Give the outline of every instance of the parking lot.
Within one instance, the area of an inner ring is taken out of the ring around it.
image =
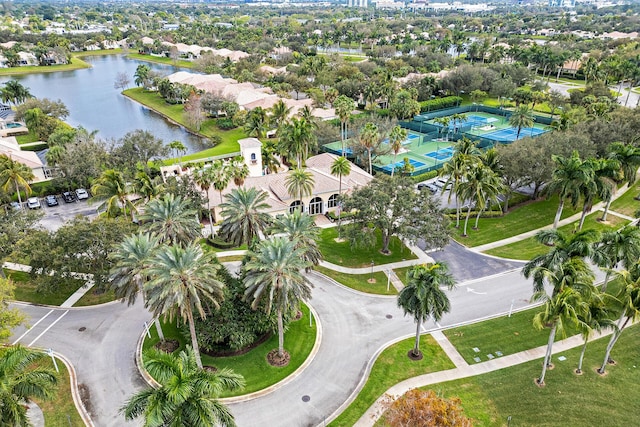
[[[81,200],[70,203],[65,203],[60,195],[57,196],[59,204],[55,206],[48,207],[44,197],[39,198],[42,212],[43,210],[44,216],[38,224],[49,231],[55,231],[67,222],[77,216],[83,216],[93,218],[97,216],[96,207],[95,205],[91,205],[87,200]],[[26,203],[23,203],[25,210],[26,208]]]

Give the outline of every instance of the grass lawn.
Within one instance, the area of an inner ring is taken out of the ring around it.
[[[89,289],[74,305],[75,307],[84,306],[88,306],[100,304],[113,301],[115,300],[115,296],[113,290],[105,291],[97,291],[93,289]]]
[[[85,283],[83,281],[70,279],[61,284],[55,292],[47,292],[49,293],[38,292],[36,284],[27,273],[15,271],[4,270],[8,277],[13,280],[15,287],[14,296],[16,300],[38,304],[54,305],[58,306],[68,299],[77,289]]]
[[[141,88],[126,89],[122,94],[150,108],[186,128],[205,137],[219,136],[223,141],[214,147],[192,154],[180,157],[184,161],[195,160],[208,157],[238,152],[239,150],[238,140],[247,137],[242,128],[225,131],[218,129],[215,124],[215,120],[210,119],[204,122],[199,132],[189,128],[186,123],[183,116],[183,104],[171,105],[166,103],[157,92],[153,92],[147,91]],[[169,165],[175,163],[181,159],[174,159],[167,162]]]
[[[7,68],[0,68],[0,75],[18,75],[36,73],[48,73],[62,71],[70,71],[78,69],[89,68],[92,66],[84,61],[76,57],[72,57],[69,64],[46,66],[27,66]]]
[[[56,427],[81,426],[84,424],[73,402],[69,374],[66,367],[62,361],[58,359],[57,364],[60,372],[58,374],[58,384],[52,399],[44,401],[38,399],[34,399],[43,411],[45,420],[46,427]],[[51,359],[47,357],[46,361],[42,362],[45,367],[55,370]]]
[[[307,359],[315,343],[317,329],[315,320],[310,328],[309,323],[309,309],[304,303],[301,307],[303,314],[302,319],[290,323],[284,339],[285,349],[291,354],[291,362],[285,367],[278,368],[270,365],[266,359],[267,353],[278,347],[278,337],[276,332],[266,341],[244,355],[214,358],[203,354],[202,359],[204,365],[220,368],[226,367],[245,377],[246,385],[243,390],[223,395],[220,397],[227,397],[246,394],[258,391],[277,383],[291,374]],[[167,339],[178,339],[182,347],[190,342],[190,338],[182,336],[176,326],[164,324],[163,331]],[[159,341],[153,325],[150,329],[152,339],[146,339],[142,347],[147,349]]]
[[[531,237],[524,240],[514,243],[489,250],[484,252],[490,255],[512,259],[525,260],[529,260],[536,256],[547,252],[550,248],[535,241],[535,237]],[[602,232],[615,230],[629,223],[629,221],[614,215],[609,214],[607,224],[597,221],[601,216],[603,212],[597,211],[590,214],[586,217],[583,229],[595,229]],[[565,233],[572,233],[578,221],[559,227],[559,230]]]
[[[382,272],[374,272],[373,277],[375,279],[375,283],[369,283],[368,280],[372,277],[371,274],[363,274],[355,275],[337,272],[320,266],[315,266],[314,269],[340,283],[352,289],[363,292],[382,295],[394,295],[398,293],[394,286],[391,283],[387,292],[387,283],[388,281],[386,273]]]
[[[414,267],[404,267],[402,268],[398,268],[394,269],[394,271],[397,276],[402,282],[403,284],[407,285],[407,274],[409,270]]]
[[[549,199],[541,199],[520,205],[509,211],[506,216],[494,218],[480,218],[478,230],[472,230],[476,218],[472,215],[469,220],[467,237],[461,237],[464,230],[464,212],[461,216],[460,229],[454,229],[454,237],[456,241],[468,247],[473,247],[500,240],[548,225],[552,223],[558,206],[558,199],[556,195]],[[577,213],[579,209],[574,210],[569,206],[565,206],[562,215],[562,219]],[[455,219],[451,222],[455,224]]]
[[[637,344],[640,339],[640,326],[632,326],[622,334],[612,353],[617,365],[607,367],[607,376],[601,377],[594,370],[601,364],[608,337],[593,342],[588,345],[584,363],[584,374],[578,377],[574,373],[581,349],[580,347],[553,356],[555,368],[547,372],[545,388],[534,386],[534,379],[540,375],[541,365],[539,360],[478,376],[440,384],[428,387],[445,397],[459,397],[467,415],[477,420],[475,425],[498,427],[506,425],[507,417],[511,417],[511,426],[561,427],[620,426],[637,425],[640,411],[640,389],[637,385],[639,372],[640,348]],[[558,359],[560,355],[567,357],[563,362]]]
[[[223,263],[226,262],[230,262],[241,261],[244,259],[244,255],[234,255],[236,256],[232,256],[218,257],[219,262]]]
[[[187,68],[193,68],[193,62],[184,60],[179,60],[175,61],[171,58],[139,54],[140,53],[129,53],[127,56],[128,58],[142,61],[164,64],[168,65],[172,65],[176,67]]]
[[[40,141],[36,134],[32,131],[31,130],[28,134],[22,135],[18,135],[16,136],[16,140],[20,146],[21,145]]]
[[[419,361],[413,361],[407,357],[407,352],[413,348],[415,338],[406,339],[385,349],[376,360],[367,381],[353,403],[332,422],[329,426],[352,426],[378,397],[384,393],[388,388],[399,382],[412,377],[442,370],[450,369],[455,367],[444,352],[430,335],[422,335],[420,345],[424,358]]]
[[[611,203],[610,210],[626,215],[633,217],[635,217],[635,213],[640,209],[640,201],[635,199],[638,195],[640,191],[640,181],[638,181],[629,189],[626,192]]]
[[[392,236],[389,247],[391,254],[386,256],[380,252],[382,245],[381,233],[377,230],[376,235],[377,239],[375,247],[352,249],[349,241],[339,242],[334,241],[338,235],[337,227],[321,229],[318,246],[323,255],[325,261],[346,267],[358,268],[359,267],[371,267],[371,260],[376,265],[386,264],[399,261],[418,258],[396,237]]]

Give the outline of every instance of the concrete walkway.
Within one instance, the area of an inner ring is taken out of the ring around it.
[[[553,228],[553,223],[515,236],[470,248],[468,249],[478,252],[484,252],[488,250],[514,243],[521,241],[534,236],[540,231]],[[559,221],[558,227],[560,227],[580,220],[582,213],[579,212],[571,216],[565,218]],[[625,193],[629,189],[626,183],[614,196],[612,200],[616,199]],[[606,202],[599,202],[593,206],[592,211],[602,211],[606,205]],[[635,220],[635,218],[631,218],[622,214],[609,210],[609,214],[610,214],[631,220]]]
[[[390,395],[395,400],[411,389],[483,374],[524,363],[544,357],[547,346],[543,346],[472,365],[467,364],[465,360],[457,360],[461,356],[441,331],[435,331],[431,334],[455,364],[456,368],[444,371],[440,371],[411,378],[395,385],[388,389],[361,417],[354,426],[359,427],[369,427],[375,424],[384,411],[383,403]],[[553,354],[557,354],[582,345],[584,341],[580,334],[555,342],[553,346]],[[590,341],[609,335],[613,332],[611,331],[604,333],[595,333]],[[453,359],[449,352],[453,351]]]

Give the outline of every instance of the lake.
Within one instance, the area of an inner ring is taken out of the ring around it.
[[[138,65],[143,63],[163,75],[168,75],[181,69],[172,66],[138,61],[129,59],[124,55],[85,56],[83,60],[91,64],[92,68],[61,72],[6,76],[0,78],[1,83],[15,78],[36,97],[62,101],[67,107],[70,113],[65,121],[75,127],[81,126],[90,131],[98,130],[98,136],[103,139],[119,139],[128,132],[138,129],[148,130],[167,144],[175,140],[181,141],[187,148],[189,153],[200,151],[208,147],[202,139],[189,133],[179,126],[173,124],[160,115],[122,95],[120,89],[115,89],[114,84],[117,74],[124,71],[129,77],[133,88],[133,76]]]

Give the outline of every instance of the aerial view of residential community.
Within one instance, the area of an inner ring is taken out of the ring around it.
[[[423,0],[0,0],[0,427],[389,426],[472,426],[623,427],[640,425],[640,182],[640,3],[630,0],[465,0],[450,2]]]

